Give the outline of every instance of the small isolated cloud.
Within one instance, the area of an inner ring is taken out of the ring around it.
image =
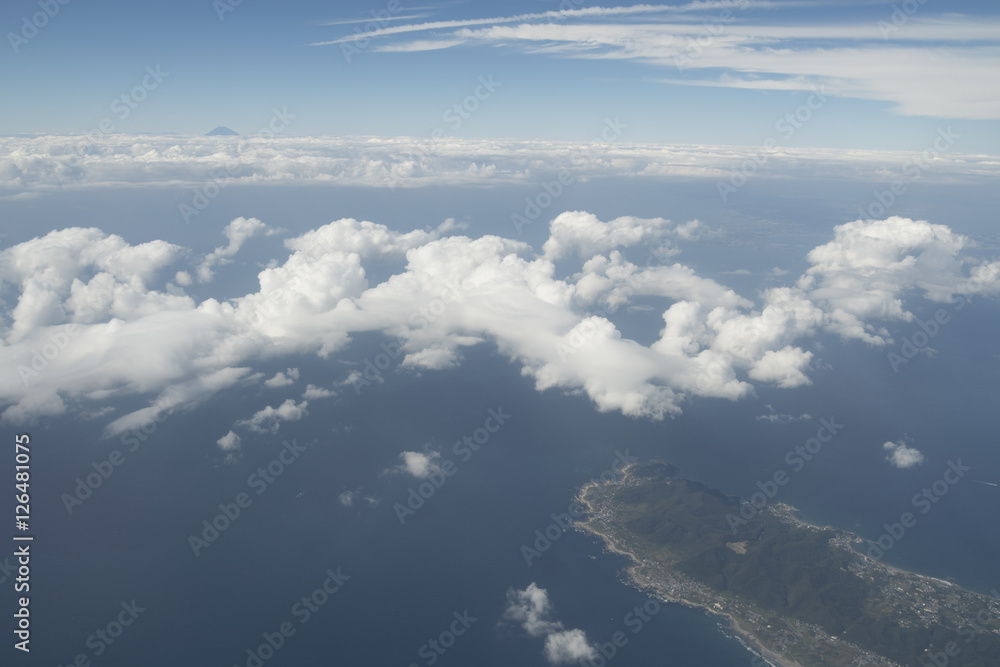
[[[241,437],[231,430],[228,433],[217,440],[217,444],[220,449],[226,453],[225,461],[228,463],[235,463],[241,456]]]
[[[302,398],[308,400],[331,397],[337,395],[333,391],[314,385],[308,383],[306,390],[302,393]]]
[[[231,429],[228,433],[217,440],[217,445],[224,451],[230,452],[235,450],[239,450],[241,445],[241,437],[233,431]]]
[[[338,497],[338,502],[343,506],[349,508],[353,507],[362,503],[368,507],[376,507],[380,502],[375,498],[371,496],[362,496],[360,491],[348,490],[341,493]]]
[[[279,372],[273,377],[264,382],[264,385],[269,388],[280,388],[294,384],[299,378],[300,374],[298,368],[289,368],[283,372]]]
[[[505,619],[519,622],[527,633],[532,636],[555,633],[563,629],[561,623],[551,620],[552,608],[548,598],[547,590],[539,587],[533,581],[525,590],[518,590],[509,587],[507,593],[507,600],[508,604],[504,615]]]
[[[296,404],[294,399],[287,399],[278,407],[267,406],[253,415],[250,419],[237,422],[239,426],[247,426],[252,430],[258,432],[267,432],[276,433],[282,421],[298,421],[308,414],[307,409],[308,401]]]
[[[886,460],[894,466],[898,468],[904,469],[913,467],[922,463],[924,459],[923,455],[920,451],[906,446],[903,441],[892,442],[890,441],[883,444],[883,448],[887,453]]]
[[[798,416],[778,413],[774,410],[773,406],[769,404],[765,404],[769,414],[759,415],[756,418],[757,421],[763,421],[780,424],[786,424],[795,421],[807,420],[812,419],[811,415],[807,413],[803,413]]]
[[[507,594],[507,607],[502,618],[519,623],[530,636],[535,637],[545,636],[545,643],[543,653],[550,664],[565,664],[596,658],[596,651],[588,641],[585,632],[579,629],[566,630],[562,623],[552,618],[553,610],[546,591],[533,582],[521,591],[509,587]]]
[[[593,660],[597,654],[593,646],[589,644],[584,631],[578,628],[549,635],[546,639],[543,653],[548,661],[552,664],[567,664],[574,663],[584,660]]]
[[[368,380],[361,371],[356,370],[352,370],[345,379],[338,383],[342,386],[351,386],[357,388],[362,385],[371,382],[383,383],[385,378],[378,376],[372,380]]]
[[[407,473],[420,479],[425,479],[434,474],[441,472],[441,468],[438,462],[441,453],[435,452],[424,453],[408,451],[404,451],[400,455],[404,462],[394,469],[397,472]]]

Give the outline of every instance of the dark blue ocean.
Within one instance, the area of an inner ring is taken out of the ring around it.
[[[635,634],[624,619],[648,597],[620,582],[621,559],[604,553],[598,541],[570,530],[527,566],[521,551],[568,506],[577,488],[613,465],[617,451],[671,460],[690,476],[730,493],[748,495],[781,468],[792,478],[774,500],[794,504],[808,518],[877,539],[954,460],[973,469],[883,556],[886,562],[985,591],[1000,585],[999,489],[975,481],[1000,482],[997,302],[978,298],[951,319],[934,338],[935,356],[920,356],[894,373],[883,351],[829,337],[819,339],[812,386],[790,391],[760,387],[744,401],[694,400],[677,419],[654,422],[598,413],[585,397],[541,392],[489,343],[468,350],[459,369],[417,374],[389,366],[381,383],[310,402],[306,420],[283,423],[277,435],[244,436],[242,460],[228,465],[214,442],[237,421],[292,394],[255,387],[226,390],[208,403],[165,419],[82,504],[69,515],[61,497],[124,443],[100,437],[105,420],[51,419],[31,427],[33,463],[32,653],[24,657],[5,646],[3,664],[69,665],[82,653],[94,666],[248,665],[248,653],[288,622],[293,630],[265,666],[431,665],[425,644],[450,628],[456,612],[475,619],[433,665],[544,665],[543,641],[502,620],[508,588],[522,589],[533,582],[548,591],[555,618],[600,643],[625,630],[628,641],[607,664],[724,667],[751,664],[752,656],[702,612],[666,604]],[[27,219],[43,226],[94,225],[134,242],[157,238],[207,249],[222,243],[219,232],[232,216],[255,216],[297,232],[349,215],[406,229],[438,224],[444,217],[465,214],[472,234],[513,234],[504,226],[520,193],[485,190],[442,200],[445,193],[426,190],[380,197],[376,193],[300,188],[222,198],[204,214],[204,228],[185,227],[175,212],[182,192],[103,193],[4,203],[11,243],[34,235]],[[779,189],[759,194],[737,215],[704,193],[644,188],[609,201],[619,183],[568,194],[563,208],[585,208],[601,215],[652,215],[733,225],[734,235],[755,248],[713,243],[697,245],[678,259],[754,298],[754,289],[723,270],[783,266],[797,276],[806,250],[830,238],[832,225],[846,221],[852,194],[839,191],[815,198],[812,223],[803,224],[809,192],[788,204]],[[385,339],[364,335],[327,361],[311,355],[256,362],[253,369],[271,375],[292,365],[301,369],[298,391],[308,383],[331,387],[354,365],[374,357]],[[405,502],[414,478],[385,472],[399,463],[399,452],[427,448],[454,462],[455,471],[402,526],[392,506]],[[815,434],[819,418],[835,418],[845,428],[797,473],[784,460],[789,451]],[[188,539],[244,491],[252,502],[196,557]],[[467,462],[454,454],[453,443],[482,426],[492,408],[512,415]],[[904,438],[927,457],[919,467],[902,471],[885,464],[881,443]],[[258,494],[247,478],[273,461],[291,439],[306,448]],[[297,602],[322,587],[329,569],[339,575],[340,588],[306,617]],[[222,299],[254,290],[243,270],[209,287]],[[655,316],[621,314],[625,335],[655,336]],[[133,602],[141,611],[113,642],[95,638]],[[779,413],[813,417],[780,425],[756,419],[769,404]],[[972,213],[968,218],[940,220],[971,236],[986,232]],[[259,245],[238,258],[246,267],[275,253]],[[119,415],[146,404],[138,396],[109,403]],[[349,489],[360,499],[347,509],[337,499]],[[914,314],[929,318],[936,307],[915,302]],[[539,246],[545,229],[529,229],[525,239]],[[922,218],[946,206],[927,199]],[[903,324],[893,335],[912,335],[916,325]],[[10,593],[2,597],[5,613],[13,610]],[[417,218],[403,221],[400,211],[416,211]]]

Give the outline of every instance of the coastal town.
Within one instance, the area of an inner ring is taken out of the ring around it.
[[[669,473],[673,467],[661,462],[631,464],[613,481],[594,482],[581,488],[577,497],[589,514],[577,523],[577,528],[600,538],[607,549],[632,561],[623,573],[626,583],[669,601],[698,608],[720,617],[724,629],[728,629],[764,662],[780,667],[838,667],[843,665],[901,667],[943,664],[935,655],[952,656],[992,642],[1000,643],[1000,594],[994,589],[992,597],[969,591],[949,582],[892,568],[862,553],[865,540],[850,532],[810,525],[795,517],[795,508],[778,502],[762,509],[761,516],[796,534],[825,540],[825,548],[846,564],[843,575],[856,578],[859,589],[865,592],[865,614],[854,622],[885,621],[885,626],[918,631],[934,629],[936,642],[930,642],[904,663],[886,656],[885,647],[863,646],[847,639],[857,629],[847,626],[837,636],[790,613],[781,613],[751,598],[684,571],[691,557],[683,545],[659,543],[631,527],[637,518],[651,511],[652,504],[634,504],[622,498],[628,488],[633,494],[673,484],[670,493],[681,484]],[[715,554],[731,552],[737,560],[753,549],[752,542],[719,536]]]

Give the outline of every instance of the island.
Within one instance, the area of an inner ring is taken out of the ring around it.
[[[748,500],[726,495],[699,482],[677,477],[678,469],[666,461],[630,463],[616,479],[591,482],[579,490],[577,499],[588,510],[576,527],[600,538],[608,549],[631,560],[625,572],[628,583],[662,599],[701,608],[726,619],[737,636],[757,655],[752,664],[786,667],[843,667],[849,665],[994,667],[1000,664],[1000,594],[995,588],[990,596],[972,592],[946,581],[889,567],[864,553],[865,540],[847,531],[810,525],[796,518],[794,507],[778,503],[747,508]]]

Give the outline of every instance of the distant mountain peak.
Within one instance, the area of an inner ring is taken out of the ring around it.
[[[218,126],[206,134],[206,136],[238,136],[238,133],[231,129],[227,127],[223,126]]]

